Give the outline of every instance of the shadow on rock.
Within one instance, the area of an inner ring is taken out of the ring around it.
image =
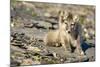
[[[88,48],[94,47],[96,47],[89,44],[90,43],[83,42],[81,46],[83,51],[85,52]]]

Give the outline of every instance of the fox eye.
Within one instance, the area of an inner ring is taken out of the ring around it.
[[[67,25],[68,27],[68,23],[64,23]]]
[[[76,23],[72,23],[71,26],[74,26],[75,24]]]
[[[62,19],[62,23],[64,23],[64,19]]]

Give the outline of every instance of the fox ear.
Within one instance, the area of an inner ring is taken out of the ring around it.
[[[61,12],[61,10],[59,10],[58,13],[59,15]]]
[[[70,12],[68,12],[68,16],[67,19],[69,20],[73,20],[73,14]]]
[[[63,16],[65,12],[63,10],[59,10],[58,13],[59,16]]]

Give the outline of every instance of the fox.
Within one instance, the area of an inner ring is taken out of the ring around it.
[[[85,54],[82,49],[81,44],[83,43],[82,34],[82,27],[80,23],[79,22],[79,15],[76,15],[72,16],[72,21],[68,22],[69,28],[68,30],[70,33],[69,32],[70,36],[70,40],[71,46],[75,48],[74,51],[72,48],[72,52],[75,52],[79,54],[80,55],[85,55]]]
[[[64,11],[60,11],[59,14],[59,22],[58,20],[59,28],[56,30],[50,30],[45,36],[44,41],[45,45],[55,46],[59,46],[59,45],[63,46],[63,47],[65,51],[69,50],[70,52],[71,48],[70,50],[69,39],[69,35],[67,31],[66,31],[68,27],[68,26],[67,22],[68,24],[67,20],[65,23],[64,20],[64,16],[65,12]]]

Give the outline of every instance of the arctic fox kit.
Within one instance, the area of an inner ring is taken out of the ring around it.
[[[66,33],[67,27],[68,29],[68,24],[67,23],[69,22],[64,22],[64,20],[63,20],[65,12],[64,11],[60,11],[59,14],[59,28],[56,30],[49,31],[46,35],[44,39],[44,41],[45,45],[56,46],[62,45],[66,51],[68,47],[69,51],[70,50],[69,39],[69,35],[67,31]]]

